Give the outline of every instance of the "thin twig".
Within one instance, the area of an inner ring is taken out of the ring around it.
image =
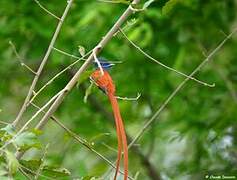
[[[81,57],[77,56],[74,55],[66,52],[57,48],[53,47],[53,51],[54,50],[60,53],[75,59],[81,59]],[[86,55],[82,56],[85,57],[85,56]]]
[[[46,8],[42,5],[40,3],[38,0],[34,0],[41,9],[42,9],[47,13],[53,17],[59,20],[60,21],[62,20],[57,16],[51,12]]]
[[[131,97],[133,98],[129,97],[124,97],[116,96],[117,99],[129,101],[137,101],[141,96],[141,94],[139,93],[137,93],[137,97]]]
[[[26,109],[29,101],[32,95],[39,78],[48,60],[49,55],[50,55],[57,38],[61,29],[63,23],[71,6],[72,6],[73,0],[70,0],[66,2],[68,3],[64,11],[60,21],[59,21],[55,31],[48,48],[46,53],[37,71],[37,73],[34,78],[31,85],[27,95],[23,104],[16,118],[12,124],[14,127],[18,124],[22,117],[22,116]]]
[[[31,68],[27,65],[26,65],[18,53],[15,46],[12,42],[13,41],[9,41],[9,43],[11,46],[13,50],[13,51],[21,65],[21,66],[25,66],[24,67],[35,75],[36,75],[36,72]]]
[[[9,125],[11,123],[3,122],[5,121],[0,121],[0,123],[5,125]]]
[[[119,30],[125,38],[126,39],[127,39],[130,44],[131,44],[144,55],[151,60],[155,62],[163,67],[167,69],[175,72],[176,73],[185,77],[193,80],[199,83],[200,84],[205,85],[203,86],[213,87],[216,85],[214,84],[209,84],[205,82],[199,80],[193,77],[187,75],[181,72],[166,65],[155,59],[144,51],[137,45],[132,41],[128,38],[128,36],[124,33],[122,29],[120,27],[120,30]]]
[[[97,151],[93,148],[91,146],[87,141],[79,136],[68,128],[59,120],[54,116],[49,117],[58,125],[63,129],[75,140],[81,144],[89,150],[96,154],[98,156],[103,160],[108,163],[111,167],[115,169],[116,167],[113,163]],[[38,109],[43,109],[41,108],[35,104],[33,103],[31,103],[34,107]],[[118,171],[122,174],[124,174],[124,172],[120,171]],[[47,113],[44,111],[42,111],[42,113]],[[130,177],[129,177],[129,179],[134,179]],[[18,156],[19,158],[19,155]]]
[[[131,6],[129,6],[132,11],[135,12],[140,12],[145,10],[146,8],[145,7],[138,9],[139,8],[135,8]]]
[[[116,0],[118,1],[114,0],[97,0],[97,1],[105,3],[117,4],[121,3],[124,4],[128,4],[130,3],[123,0]]]
[[[147,129],[156,119],[164,109],[167,105],[175,96],[179,91],[190,79],[189,77],[191,77],[197,73],[203,67],[207,64],[210,60],[221,48],[226,42],[228,40],[233,36],[233,34],[237,32],[237,28],[235,28],[218,46],[211,52],[199,66],[195,68],[189,76],[179,84],[179,85],[171,94],[165,101],[152,117],[149,119],[137,134],[128,147],[130,148],[135,142],[139,140],[139,139],[142,135]]]

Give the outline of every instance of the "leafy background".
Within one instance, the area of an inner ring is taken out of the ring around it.
[[[211,63],[206,66],[195,77],[209,83],[216,83],[214,88],[205,87],[191,80],[170,103],[161,115],[143,135],[137,146],[142,155],[133,150],[130,151],[130,172],[133,176],[138,173],[137,179],[155,179],[148,171],[149,167],[144,161],[144,157],[150,162],[158,175],[163,179],[204,179],[206,175],[237,175],[237,128],[236,124],[237,110],[237,68],[236,64],[237,50],[236,34],[217,54]],[[233,0],[218,1],[214,0],[160,0],[154,2],[144,11],[132,15],[127,24],[125,31],[129,38],[150,54],[165,64],[187,74],[191,72],[217,45],[236,25],[236,12],[237,2]],[[32,0],[13,1],[0,1],[0,78],[0,120],[6,122],[12,122],[16,116],[32,81],[33,75],[21,66],[9,44],[10,40],[14,43],[19,54],[30,67],[37,69],[49,43],[57,23],[55,19],[48,15]],[[119,101],[122,114],[129,136],[134,137],[143,126],[145,121],[150,118],[169,95],[184,78],[163,68],[146,58],[130,44],[121,34],[117,34],[103,51],[101,55],[113,61],[123,61],[110,70],[117,87],[117,95],[131,97],[140,92],[143,96],[137,101]],[[103,178],[107,179],[114,174],[108,172],[109,166],[103,161],[74,140],[53,122],[50,122],[43,132],[28,131],[20,137],[16,143],[21,148],[32,148],[25,155],[20,163],[34,170],[38,169],[39,164],[43,164],[42,174],[58,179]],[[87,102],[83,101],[85,90],[89,85],[89,80],[84,80],[82,84],[78,85],[69,95],[55,114],[65,125],[89,142],[93,143],[93,147],[114,162],[116,158],[116,138],[114,126],[112,122],[110,105],[105,95],[95,88]],[[67,52],[80,56],[78,47],[82,46],[88,51],[94,47],[127,7],[126,3],[106,3],[98,1],[87,1],[77,0],[73,5],[63,26],[55,46]],[[58,72],[75,60],[53,50],[37,88],[41,87]],[[0,175],[5,179],[10,174],[16,179],[26,179],[18,170],[19,165],[13,154],[14,150],[10,148],[1,156]],[[81,63],[65,73],[45,90],[35,101],[38,105],[42,105],[59,90],[64,87]],[[66,1],[41,0],[40,3],[60,17],[66,5]],[[24,117],[22,124],[32,116],[36,109],[30,107]],[[3,132],[10,132],[11,127],[5,127],[1,124]],[[8,137],[1,136],[1,141]],[[42,162],[38,160],[44,156]]]

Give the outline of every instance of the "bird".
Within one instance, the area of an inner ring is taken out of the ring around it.
[[[125,129],[121,115],[120,110],[115,93],[116,89],[111,76],[110,75],[108,71],[114,64],[107,61],[106,59],[102,58],[98,58],[98,60],[95,64],[96,68],[94,72],[90,75],[90,79],[94,82],[96,86],[100,89],[107,95],[112,107],[114,119],[115,119],[116,132],[117,136],[118,145],[117,149],[118,149],[117,153],[116,170],[115,168],[114,180],[116,180],[118,175],[120,164],[122,153],[123,150],[123,155],[124,175],[124,180],[128,180],[128,150],[126,134]],[[99,67],[99,63],[100,65],[102,67]]]

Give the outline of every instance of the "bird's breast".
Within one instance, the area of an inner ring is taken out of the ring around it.
[[[103,89],[108,93],[113,93],[114,95],[115,91],[115,87],[113,83],[113,81],[111,77],[108,72],[104,70],[104,74],[103,75],[99,69],[95,71],[91,74],[91,78],[95,81],[96,85]]]

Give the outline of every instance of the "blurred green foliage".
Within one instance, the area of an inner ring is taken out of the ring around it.
[[[235,35],[217,54],[212,61],[194,77],[217,85],[212,89],[190,81],[172,101],[152,126],[145,133],[139,143],[139,148],[148,158],[163,179],[204,179],[205,175],[237,175],[237,80],[237,67],[236,63],[237,51],[237,40]],[[205,59],[205,55],[212,51],[217,45],[236,25],[236,11],[237,5],[235,0],[158,0],[151,3],[148,9],[132,15],[125,24],[125,32],[129,38],[151,55],[167,65],[188,74]],[[12,41],[26,64],[36,70],[47,48],[58,21],[47,14],[32,0],[11,1],[1,0],[0,5],[0,110],[0,121],[12,122],[20,108],[34,76],[21,66],[8,42]],[[114,67],[111,71],[119,96],[135,96],[139,91],[143,96],[137,101],[120,101],[119,103],[128,134],[134,137],[146,120],[150,118],[169,95],[184,78],[163,68],[146,58],[132,46],[119,32],[105,48],[101,55],[112,61],[123,61]],[[21,134],[20,144],[18,148],[33,148],[23,158],[21,164],[35,171],[43,163],[41,171],[44,175],[60,179],[103,177],[109,167],[105,162],[76,142],[54,123],[50,122],[41,136],[32,132]],[[84,77],[82,82],[74,89],[65,100],[55,115],[72,130],[93,144],[94,148],[112,161],[116,159],[116,153],[107,146],[117,149],[115,130],[107,113],[111,111],[110,105],[105,95],[98,90],[93,90],[91,95],[92,99],[84,103],[83,99],[90,82]],[[84,47],[86,51],[91,50],[101,39],[127,7],[126,3],[107,3],[95,0],[89,1],[79,0],[74,2],[57,40],[55,47],[80,57],[79,46]],[[75,60],[53,50],[36,89],[41,87],[58,72]],[[80,64],[65,73],[46,89],[35,101],[38,105],[42,105],[59,90],[63,88]],[[0,174],[2,180],[8,172],[17,179],[26,178],[17,171],[19,164],[10,150],[5,152],[5,158],[0,160]],[[130,174],[134,175],[139,172],[138,179],[152,179],[139,155],[130,150]],[[66,1],[50,1],[42,0],[39,2],[60,17],[66,5]],[[4,128],[1,132],[1,138],[8,138],[14,134],[14,130]],[[24,117],[22,124],[36,111],[35,107],[30,107]],[[40,146],[39,137],[43,147],[49,143],[47,152],[42,149],[33,149]],[[38,160],[45,152],[44,163]],[[56,170],[60,167],[68,168],[64,170]],[[96,102],[103,109],[96,107]]]

